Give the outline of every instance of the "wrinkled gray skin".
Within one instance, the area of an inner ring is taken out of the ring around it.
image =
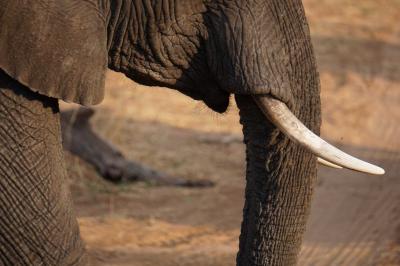
[[[301,0],[85,0],[31,0],[29,4],[22,0],[0,0],[0,68],[4,71],[0,75],[0,262],[5,265],[77,265],[85,263],[85,252],[65,182],[66,177],[61,146],[58,103],[57,98],[84,104],[94,104],[102,100],[106,63],[113,70],[123,72],[134,81],[148,85],[159,85],[178,90],[194,99],[203,101],[212,109],[221,113],[227,109],[230,94],[235,94],[247,149],[247,161],[245,202],[237,265],[295,265],[309,210],[316,172],[316,160],[311,154],[289,140],[261,114],[251,95],[272,95],[287,104],[295,115],[309,128],[319,133],[320,117],[319,81],[307,24]]]

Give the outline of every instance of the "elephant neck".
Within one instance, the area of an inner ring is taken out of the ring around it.
[[[316,162],[315,157],[291,141],[276,129],[274,125],[270,123],[260,111],[250,96],[237,96],[236,100],[240,111],[241,122],[243,126],[244,140],[246,147],[246,162],[247,160],[245,203],[243,214],[243,220],[237,261],[237,265],[295,265],[299,253],[309,211],[316,173]]]
[[[206,31],[201,26],[202,17],[205,7],[201,0],[179,0],[151,1],[117,0],[106,0],[107,42],[109,67],[115,71],[122,72],[130,78],[139,83],[152,86],[176,87],[179,82],[184,83],[183,72],[191,66],[193,57],[197,54],[201,44],[200,33]]]
[[[139,16],[136,19],[136,28],[132,27],[132,19],[136,9],[138,8],[139,1],[123,0],[104,0],[106,22],[107,24],[107,43],[109,67],[114,70],[119,71],[128,65],[127,57],[130,55],[131,47],[127,44],[134,43],[138,35],[138,27],[144,23],[140,20],[145,20],[145,17]]]

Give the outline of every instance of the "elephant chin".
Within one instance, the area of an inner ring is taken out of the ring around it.
[[[219,101],[211,101],[203,100],[204,103],[210,108],[214,111],[220,113],[225,113],[229,105],[229,93],[227,96],[219,99]]]

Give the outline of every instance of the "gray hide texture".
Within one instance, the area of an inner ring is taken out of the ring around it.
[[[104,95],[105,72],[107,68],[106,22],[98,2],[93,0],[0,0],[0,68],[12,77],[33,90],[47,96],[61,99],[65,101],[88,105],[100,103]]]

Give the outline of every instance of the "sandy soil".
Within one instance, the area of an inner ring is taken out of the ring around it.
[[[93,265],[205,265],[234,265],[242,212],[244,183],[244,146],[240,143],[241,131],[234,102],[227,115],[215,115],[204,106],[168,89],[140,87],[116,73],[109,73],[106,99],[97,109],[93,124],[97,132],[118,146],[127,157],[171,174],[193,179],[207,178],[216,182],[216,187],[205,189],[191,189],[154,187],[144,184],[131,184],[115,185],[102,180],[91,167],[72,155],[67,155],[71,186],[82,231]],[[310,23],[321,76],[323,108],[323,136],[348,152],[382,165],[388,172],[385,177],[375,177],[345,170],[341,171],[321,168],[310,220],[300,258],[300,265],[400,265],[400,128],[397,124],[400,120],[400,26],[398,22],[400,15],[400,0],[304,0]]]

